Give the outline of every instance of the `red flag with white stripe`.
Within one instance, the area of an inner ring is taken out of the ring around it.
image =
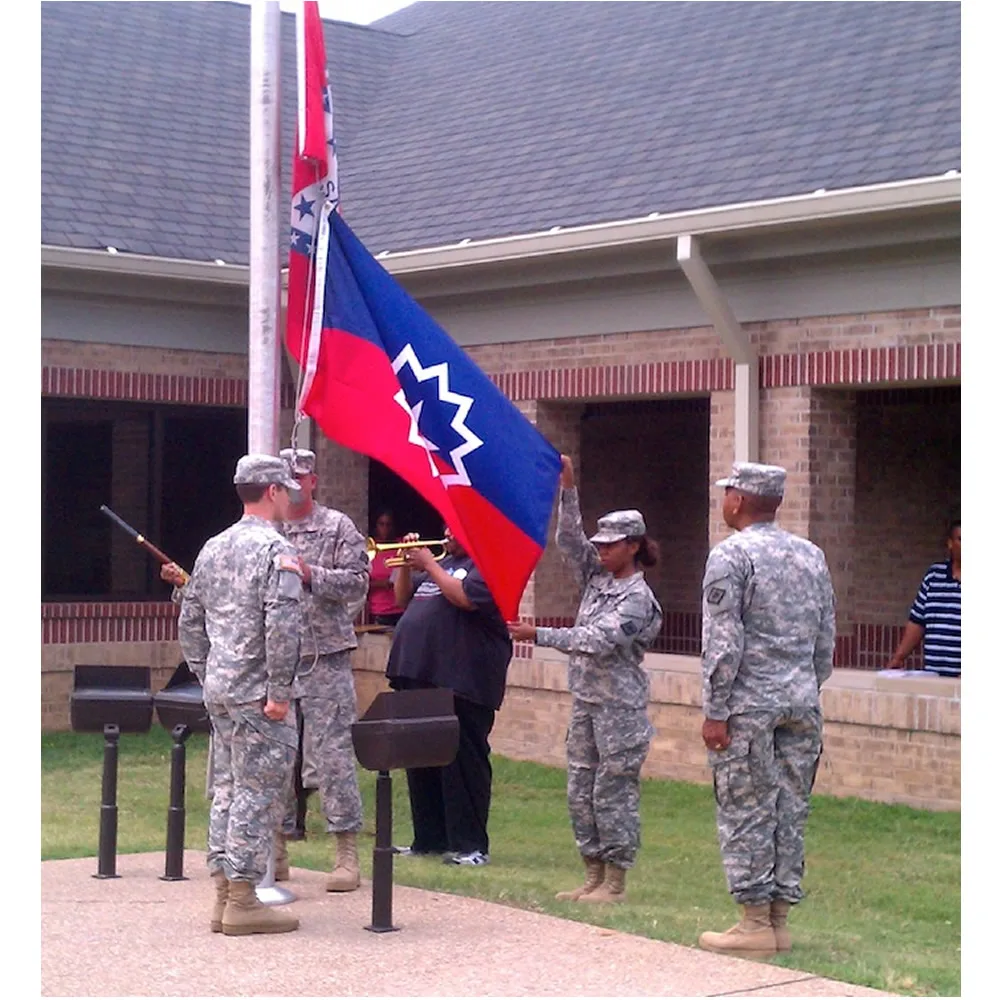
[[[310,337],[317,271],[316,250],[320,218],[324,209],[339,211],[339,192],[331,94],[327,70],[322,22],[316,0],[306,0],[297,14],[298,56],[298,123],[292,175],[291,240],[289,259],[286,341],[293,355],[302,358],[304,381],[297,406],[307,397],[315,364],[310,365],[309,360],[319,349],[319,336]]]

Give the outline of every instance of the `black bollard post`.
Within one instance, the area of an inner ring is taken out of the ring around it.
[[[174,725],[171,733],[174,740],[171,757],[170,803],[168,808],[167,821],[165,873],[160,879],[168,881],[184,880],[183,869],[183,860],[185,825],[186,741],[192,732],[185,724]]]
[[[117,821],[117,779],[119,727],[113,724],[105,724],[103,730],[105,740],[102,785],[102,797],[100,817],[99,848],[99,861],[98,872],[92,877],[99,878],[117,878],[116,867]]]
[[[392,797],[391,778],[388,771],[379,771],[376,781],[376,811],[375,844],[373,856],[372,907],[372,924],[366,925],[365,930],[379,933],[399,930],[392,923],[392,877],[393,863],[392,840]]]

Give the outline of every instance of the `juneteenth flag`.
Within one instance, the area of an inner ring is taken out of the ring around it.
[[[515,618],[523,590],[544,549],[561,466],[559,454],[451,338],[367,251],[340,215],[333,122],[321,22],[316,2],[306,2],[300,19],[299,132],[293,168],[292,227],[289,265],[287,346],[304,371],[298,410],[313,418],[328,438],[386,464],[434,506],[476,563],[504,617]]]

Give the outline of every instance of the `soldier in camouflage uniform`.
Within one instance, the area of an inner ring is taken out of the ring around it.
[[[773,520],[784,493],[785,470],[776,466],[737,462],[730,477],[716,483],[725,487],[722,516],[735,533],[711,549],[704,574],[702,658],[704,723],[702,733],[713,772],[721,853],[730,894],[743,910],[742,920],[724,933],[703,932],[698,943],[707,950],[747,957],[766,957],[790,948],[787,922],[788,910],[804,896],[800,884],[804,868],[804,831],[811,792],[821,751],[822,728],[819,689],[832,672],[835,632],[834,592],[824,554],[817,546],[778,527]]]
[[[598,532],[588,540],[584,532],[571,460],[564,455],[556,541],[584,591],[573,628],[538,627],[519,623],[510,627],[514,640],[533,639],[537,645],[554,647],[570,654],[568,681],[573,700],[567,739],[568,802],[576,843],[584,862],[587,877],[582,887],[557,894],[556,898],[598,903],[624,901],[626,871],[635,864],[639,843],[639,777],[654,731],[646,713],[650,685],[642,663],[646,651],[660,630],[663,611],[639,568],[656,564],[658,545],[646,536],[645,522],[637,510],[615,511],[599,519]]]
[[[254,886],[263,878],[292,777],[297,731],[290,699],[300,643],[302,579],[294,550],[276,529],[299,489],[282,458],[251,453],[238,460],[234,481],[245,511],[240,521],[207,541],[197,558],[190,581],[184,589],[179,625],[180,645],[188,665],[199,679],[212,725],[215,771],[208,839],[208,866],[217,891],[210,929],[229,935],[293,931],[299,920],[264,907],[257,899]]]
[[[303,723],[302,755],[304,784],[319,787],[328,832],[334,834],[335,848],[333,866],[326,883],[327,891],[353,891],[361,885],[356,837],[362,826],[362,808],[351,731],[358,714],[350,653],[358,646],[353,623],[367,596],[369,571],[364,538],[347,515],[313,501],[317,481],[314,452],[303,449],[285,449],[280,453],[301,488],[301,500],[293,507],[281,530],[299,555],[304,585],[301,657],[292,691]],[[296,796],[291,789],[276,859],[276,879],[288,878],[287,840],[296,830]]]

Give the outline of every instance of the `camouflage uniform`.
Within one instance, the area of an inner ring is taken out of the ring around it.
[[[800,901],[804,859],[803,839],[809,799],[821,751],[822,729],[819,688],[832,672],[835,632],[834,593],[824,554],[817,546],[767,521],[745,527],[714,547],[708,556],[703,585],[703,706],[706,719],[727,720],[731,743],[724,751],[709,750],[717,804],[717,828],[729,890],[738,904],[755,905],[772,900]],[[752,463],[736,463],[731,477],[717,483],[755,496],[782,496],[786,470]]]
[[[315,502],[309,515],[299,520],[283,522],[282,532],[311,570],[311,584],[303,592],[303,623],[301,657],[292,691],[303,720],[302,785],[319,788],[329,833],[360,832],[362,825],[362,806],[350,728],[358,718],[350,651],[358,646],[353,622],[367,595],[369,575],[365,540],[347,515]],[[313,473],[315,457],[312,451],[284,449],[280,456],[292,464],[294,473]],[[291,836],[295,830],[296,800],[291,788],[282,831]]]
[[[639,774],[654,732],[646,712],[650,685],[642,663],[645,652],[659,631],[663,612],[641,571],[619,581],[601,567],[594,542],[611,542],[646,532],[639,511],[617,511],[599,520],[599,532],[589,540],[583,531],[578,492],[575,488],[561,490],[556,541],[584,591],[573,628],[538,627],[535,643],[569,652],[568,681],[573,700],[567,738],[567,790],[570,816],[578,849],[585,858],[595,858],[624,869],[634,866],[639,845]]]
[[[208,744],[206,774],[205,793],[206,799],[211,800],[214,792],[214,766],[215,750],[214,741],[210,731]],[[189,582],[180,587],[173,586],[170,599],[172,603],[182,607],[184,597],[188,590]]]
[[[208,840],[208,867],[212,873],[222,871],[229,880],[259,881],[264,875],[291,779],[298,734],[293,710],[280,722],[269,720],[262,711],[266,700],[289,703],[299,647],[301,582],[293,549],[271,522],[248,515],[205,543],[184,592],[179,622],[179,641],[187,663],[202,684],[213,735],[214,795],[211,807]],[[299,489],[281,460],[270,456],[245,456],[237,466],[236,482],[281,483],[293,493]]]

